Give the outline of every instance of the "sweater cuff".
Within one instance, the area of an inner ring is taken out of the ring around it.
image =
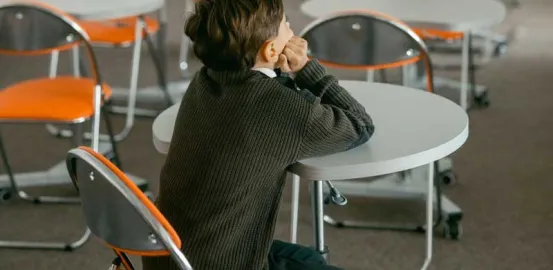
[[[296,74],[295,80],[297,85],[301,89],[306,89],[313,90],[313,86],[323,78],[326,74],[326,70],[316,59],[312,59],[299,71]]]

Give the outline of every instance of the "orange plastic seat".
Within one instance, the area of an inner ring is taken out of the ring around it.
[[[462,39],[464,35],[464,33],[462,32],[450,31],[435,29],[414,28],[413,31],[423,39],[427,39],[436,38],[444,40],[455,40]]]
[[[55,78],[42,78],[29,80],[14,84],[3,89],[0,93],[0,120],[7,121],[25,121],[66,122],[73,123],[83,121],[91,117],[94,113],[94,108],[93,97],[95,82],[89,78],[78,78],[66,76],[62,76]],[[108,100],[111,95],[111,89],[107,84],[103,84],[104,97]]]
[[[137,19],[134,15],[133,17],[127,17],[119,19],[100,21],[80,21],[79,24],[89,36],[91,43],[103,43],[111,45],[123,46],[127,46],[135,41],[135,30]],[[160,27],[159,22],[153,18],[144,16],[145,28],[149,33],[154,33],[158,31]]]

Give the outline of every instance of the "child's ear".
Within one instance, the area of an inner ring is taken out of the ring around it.
[[[279,56],[279,54],[276,49],[273,41],[266,41],[262,48],[262,53],[263,59],[267,62],[271,63],[275,63],[278,62]]]

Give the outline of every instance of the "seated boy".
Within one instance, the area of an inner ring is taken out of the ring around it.
[[[339,85],[337,79],[325,73],[325,69],[315,60],[308,60],[306,40],[294,36],[285,18],[282,0],[200,0],[195,3],[195,11],[187,21],[184,32],[192,39],[195,54],[205,65],[194,77],[181,103],[170,148],[160,178],[160,190],[156,203],[182,238],[183,252],[196,270],[327,269],[340,269],[327,264],[314,249],[272,240],[288,166],[301,159],[348,150],[367,141],[374,131],[371,119],[362,106]],[[178,269],[170,257],[145,258],[143,260],[144,270],[159,270]],[[276,79],[276,67],[285,72],[295,73],[295,79],[289,88]]]

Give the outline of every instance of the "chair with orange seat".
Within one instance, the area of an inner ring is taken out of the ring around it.
[[[422,48],[417,44],[422,41],[418,36],[408,37],[403,33],[395,30],[393,26],[385,24],[367,24],[361,30],[362,25],[358,23],[355,14],[371,16],[372,15],[386,18],[391,21],[397,22],[407,29],[409,28],[402,22],[386,15],[364,10],[337,13],[314,21],[302,30],[300,35],[308,41],[310,55],[316,58],[324,65],[340,69],[368,71],[370,75],[373,71],[407,66],[423,60],[427,77],[427,91],[433,92],[433,71],[426,47]],[[368,80],[372,81],[371,75]]]
[[[309,55],[325,65],[350,70],[377,70],[395,67],[401,67],[421,61],[424,63],[427,81],[427,92],[433,92],[433,69],[426,45],[420,37],[404,23],[396,19],[383,14],[362,10],[335,13],[318,19],[306,27],[300,34],[307,42]],[[396,188],[395,183],[390,183],[389,190],[381,192],[376,187],[374,192],[368,193],[371,189],[370,182],[365,186],[359,188],[367,191],[366,196],[376,194],[381,197],[393,198],[412,197],[419,197],[417,187],[407,187],[411,181],[406,181],[416,175],[410,171],[401,172]],[[381,226],[368,223],[353,221],[337,221],[328,216],[324,217],[326,222],[339,227],[356,227],[386,229],[400,229],[412,231],[421,231],[421,226]],[[339,181],[333,185],[329,184],[326,193],[328,203],[331,199],[335,204],[342,205],[347,201],[337,190],[341,189],[345,193],[356,194],[351,187],[346,193],[348,185],[351,181]],[[439,214],[438,224],[443,214],[447,218],[457,217],[461,210],[440,193],[438,188],[436,207]],[[438,162],[437,183],[453,177],[451,163],[448,158]],[[297,177],[293,186],[293,201],[292,220],[296,222],[298,191]],[[296,225],[292,224],[292,238],[294,238]],[[401,109],[393,107],[393,100],[390,100],[390,110]],[[447,204],[442,204],[441,200],[447,200]]]
[[[126,118],[124,127],[119,133],[115,135],[115,140],[120,141],[128,136],[134,124],[134,119],[135,115],[155,116],[159,111],[136,108],[140,61],[141,59],[142,41],[146,41],[152,59],[155,67],[158,79],[158,83],[168,105],[173,105],[173,100],[168,91],[166,74],[165,69],[164,44],[159,44],[158,48],[155,48],[152,38],[153,34],[162,35],[161,31],[162,29],[160,20],[152,17],[142,15],[102,21],[79,21],[79,23],[88,35],[93,46],[99,47],[118,48],[127,48],[133,45],[133,54],[131,62],[131,70],[130,83],[126,107],[115,106],[111,106],[112,112],[125,114]],[[62,130],[48,124],[47,128],[54,135],[64,137],[68,137],[72,136],[72,132],[68,130]],[[57,72],[58,52],[53,52],[51,58],[50,75],[54,77]],[[73,47],[73,62],[74,74],[79,74],[78,65],[78,47]],[[86,137],[91,136],[86,133]]]
[[[193,270],[189,262],[180,250],[181,246],[181,240],[171,225],[155,206],[126,175],[107,159],[89,147],[80,147],[69,151],[66,160],[67,168],[73,182],[81,197],[83,210],[87,224],[94,235],[98,237],[117,254],[117,258],[110,269],[120,269],[121,264],[128,270],[134,270],[132,263],[128,260],[127,255],[150,256],[171,256],[180,267],[185,270]]]
[[[26,55],[47,54],[52,51],[81,44],[85,47],[91,64],[92,78],[65,76],[60,76],[56,78],[45,78],[31,79],[10,85],[0,90],[0,120],[3,129],[13,123],[51,123],[69,125],[73,127],[76,135],[74,139],[76,144],[82,144],[81,140],[82,128],[87,121],[91,124],[92,148],[98,149],[99,145],[100,123],[101,111],[105,110],[105,102],[111,97],[111,91],[108,85],[104,84],[100,78],[96,58],[89,42],[87,35],[74,19],[60,11],[42,4],[22,1],[9,2],[0,4],[0,53],[15,55]],[[15,176],[11,169],[3,142],[0,137],[0,154],[9,182],[11,194],[21,199],[37,203],[80,203],[79,197],[66,197],[32,196],[21,190],[16,181]],[[90,236],[90,232],[87,228],[84,234],[79,240],[71,243],[55,242],[21,241],[0,241],[0,247],[39,249],[54,249],[70,251],[82,246]],[[118,159],[108,114],[103,115],[116,159]]]

